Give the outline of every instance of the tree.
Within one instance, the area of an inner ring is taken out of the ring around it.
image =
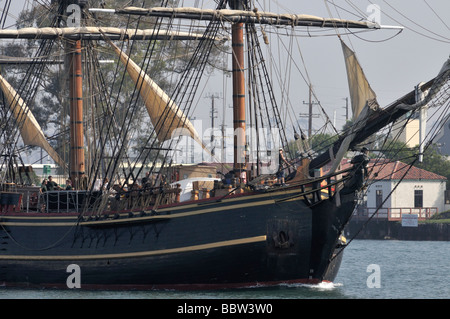
[[[325,133],[320,133],[311,137],[308,142],[312,150],[313,150],[318,153],[322,153],[323,152],[328,148],[335,142],[338,140],[338,136]]]
[[[392,161],[401,161],[407,164],[411,164],[416,157],[418,150],[417,148],[410,148],[404,143],[397,140],[387,139],[384,143],[378,142],[377,146],[382,154],[388,159]],[[384,140],[379,140],[382,141]]]
[[[83,78],[89,82],[83,89],[88,97],[84,100],[87,120],[93,118],[92,122],[86,122],[87,128],[93,131],[91,136],[101,137],[100,127],[101,121],[114,113],[119,132],[126,120],[131,105],[143,106],[135,110],[139,113],[132,125],[135,132],[127,138],[132,147],[127,148],[132,151],[142,149],[141,141],[146,140],[145,135],[149,135],[151,131],[148,116],[133,82],[127,77],[123,64],[119,63],[96,65],[92,58],[94,54],[101,60],[118,60],[107,42],[84,43],[83,60],[87,66],[83,71]],[[62,154],[67,143],[69,120],[67,88],[67,72],[64,72],[64,64],[58,63],[39,66],[16,65],[5,67],[3,74],[10,75],[7,79],[25,100],[43,129],[49,135],[59,134],[60,138],[55,148]],[[174,41],[131,41],[118,44],[160,87],[170,95],[174,90],[174,84],[177,79],[176,75],[187,69],[196,69],[198,65],[188,64],[198,42]],[[32,9],[21,12],[18,22],[18,28],[29,27],[66,27],[64,12],[59,15],[54,14],[56,9],[63,10],[66,4],[61,1],[53,1],[51,6],[34,5]],[[28,40],[3,47],[6,56],[25,57],[42,56],[45,52],[46,58],[64,61],[66,55],[64,43],[58,45],[56,41]],[[153,28],[157,18],[140,18],[125,16],[95,15],[87,14],[90,18],[82,21],[87,25],[108,26],[145,29]],[[218,44],[213,46],[206,70],[211,73],[221,61],[220,51],[224,49]],[[107,1],[108,8],[119,8],[130,4],[128,0]],[[162,1],[153,0],[140,3],[132,2],[137,7],[145,3],[145,7],[160,6]],[[99,7],[104,1],[96,0],[89,3],[94,7]],[[35,85],[34,93],[28,93],[31,82]],[[101,81],[109,84],[106,88]],[[26,92],[24,85],[28,85]],[[90,73],[93,77],[89,78]],[[88,105],[92,102],[93,106]]]
[[[407,164],[412,164],[417,167],[434,173],[443,176],[447,178],[447,189],[450,189],[450,161],[446,157],[439,153],[439,149],[436,144],[432,144],[425,149],[423,156],[423,163],[416,160],[419,154],[419,150],[418,147],[410,148],[404,143],[390,139],[386,142],[384,147],[380,150],[386,158],[392,161],[401,161]]]
[[[437,144],[433,144],[425,150],[422,163],[416,162],[415,166],[426,170],[446,177],[447,178],[446,187],[448,189],[450,189],[450,161],[446,157],[439,153],[439,148],[435,145]]]

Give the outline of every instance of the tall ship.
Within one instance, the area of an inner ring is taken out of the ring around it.
[[[267,11],[246,0],[215,0],[212,8],[179,7],[177,1],[145,1],[145,5],[110,8],[101,1],[54,0],[41,2],[34,14],[42,22],[39,26],[0,30],[1,39],[24,39],[31,56],[10,58],[1,71],[0,194],[0,284],[6,286],[105,289],[214,289],[299,283],[315,284],[335,280],[347,245],[342,234],[365,187],[367,156],[364,152],[372,137],[407,114],[417,112],[437,99],[448,106],[449,86],[449,61],[429,80],[385,107],[380,106],[352,50],[341,40],[353,108],[353,123],[347,130],[338,133],[322,152],[312,151],[308,131],[296,123],[292,130],[281,110],[285,92],[276,89],[264,47],[272,32],[285,32],[296,28],[342,30],[356,30],[394,28],[373,22],[325,18],[304,14],[280,14]],[[227,148],[233,159],[228,162],[213,135],[206,142],[193,123],[194,111],[210,112],[210,105],[196,105],[203,94],[202,84],[210,75],[209,66],[220,63],[225,51],[231,61],[224,78],[230,82],[233,119],[232,147]],[[33,183],[33,166],[23,161],[24,153],[51,158],[63,180],[55,184],[51,178]],[[176,161],[180,140],[187,140],[211,160],[190,165]],[[362,152],[348,169],[340,169],[341,160],[348,151]],[[7,72],[18,65],[23,71],[20,77]],[[63,114],[57,115],[49,111],[51,106]]]

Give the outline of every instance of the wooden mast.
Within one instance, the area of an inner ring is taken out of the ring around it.
[[[80,39],[75,42],[68,45],[70,51],[69,58],[69,77],[70,125],[70,175],[72,182],[76,189],[81,189],[81,181],[83,180],[85,172],[84,136],[83,123],[83,111],[82,88],[81,42]]]
[[[72,183],[76,189],[86,189],[85,176],[84,130],[83,123],[83,107],[82,76],[82,48],[81,39],[73,41],[68,40],[66,47],[68,51],[68,66],[69,88],[69,94],[70,138],[70,153],[69,172]],[[83,8],[87,2],[83,0],[70,0],[63,1],[63,5],[68,7],[64,9],[68,14],[73,13],[67,17],[67,25],[80,28]]]
[[[240,177],[241,172],[245,171],[246,167],[246,158],[245,149],[246,143],[245,128],[245,88],[244,65],[244,54],[243,23],[240,22],[232,24],[232,68],[233,90],[233,115],[234,137],[234,171],[236,177]],[[231,9],[238,10],[243,10],[246,6],[246,0],[229,0],[228,2]]]

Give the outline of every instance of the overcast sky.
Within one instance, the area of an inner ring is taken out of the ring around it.
[[[355,1],[341,0],[325,1],[291,0],[266,1],[260,0],[256,4],[270,4],[269,10],[274,12],[303,13],[325,17],[342,18],[356,20],[369,16],[373,11],[368,11],[368,5],[377,4],[380,8],[381,25],[399,25],[405,28],[400,34],[395,30],[383,30],[359,33],[342,37],[348,46],[354,50],[372,87],[377,95],[380,105],[384,107],[412,90],[418,83],[432,79],[439,71],[450,54],[450,0],[405,0],[373,1],[361,0]],[[349,96],[341,44],[336,36],[326,36],[322,37],[299,37],[298,40],[306,67],[318,98],[332,119],[335,109],[338,129],[345,123],[344,98]],[[297,81],[291,81],[290,88],[291,102],[299,113],[307,113],[307,106],[302,103],[308,100],[308,88],[301,78]],[[197,2],[185,0],[187,5]],[[296,33],[305,36],[305,31]],[[214,86],[208,89],[214,92]],[[336,8],[333,3],[343,8]]]
[[[335,0],[321,1],[299,0],[259,0],[254,1],[258,7],[266,6],[268,11],[294,13],[303,13],[325,17],[342,18],[356,20],[367,17],[374,13],[369,6],[376,3],[380,8],[381,25],[400,25],[406,27],[399,35],[397,30],[383,30],[343,36],[344,41],[354,50],[372,87],[376,93],[381,106],[385,106],[412,90],[420,81],[427,81],[435,76],[450,54],[450,1],[446,0],[378,0]],[[307,37],[304,28],[296,34],[303,36],[297,38],[305,64],[297,60],[301,68],[306,68],[318,98],[330,117],[335,116],[337,128],[341,128],[345,119],[344,98],[349,96],[341,45],[337,36]],[[302,103],[308,99],[308,85],[299,77],[298,80],[292,80],[289,85],[292,106],[297,114],[307,112],[307,106]],[[14,0],[10,11],[12,20],[24,6],[29,6],[31,1],[21,0]],[[215,2],[211,0],[180,0],[187,6],[201,3],[204,7],[211,8]],[[211,81],[204,89],[205,94],[217,92],[218,84]],[[208,114],[201,105],[197,107],[197,117],[206,119]],[[5,0],[0,0],[0,8],[4,7]],[[221,121],[222,112],[218,113],[218,121]],[[227,122],[232,120],[227,117]]]

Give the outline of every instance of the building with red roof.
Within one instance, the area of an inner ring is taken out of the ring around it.
[[[355,213],[358,217],[368,217],[374,214],[374,218],[380,218],[392,220],[401,220],[403,214],[418,214],[419,220],[428,218],[435,214],[446,210],[444,196],[446,189],[446,177],[428,171],[399,161],[392,161],[385,159],[371,160],[368,166],[368,171],[370,175],[367,190],[359,208]],[[349,165],[349,161],[343,164],[343,168]]]

